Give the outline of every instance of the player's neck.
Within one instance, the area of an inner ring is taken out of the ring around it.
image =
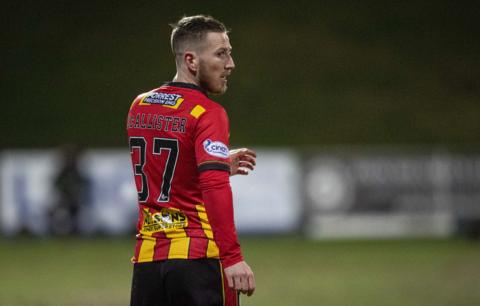
[[[197,80],[192,76],[184,74],[186,73],[177,72],[172,81],[175,82],[189,83],[192,84],[199,86],[199,84]]]

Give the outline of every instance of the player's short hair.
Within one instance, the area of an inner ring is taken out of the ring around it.
[[[205,37],[207,33],[211,32],[228,33],[228,30],[223,23],[207,15],[197,15],[193,16],[184,16],[175,23],[169,25],[172,27],[171,40],[171,47],[174,55],[181,54],[184,50],[183,50],[188,44],[201,42]]]

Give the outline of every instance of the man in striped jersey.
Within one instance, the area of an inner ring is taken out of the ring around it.
[[[229,175],[245,174],[254,169],[256,156],[252,150],[244,149],[229,151],[229,124],[227,115],[223,107],[210,99],[207,94],[223,94],[227,88],[227,78],[235,67],[227,30],[222,23],[209,16],[198,15],[182,18],[172,26],[171,45],[175,58],[177,73],[172,82],[138,96],[131,105],[127,120],[127,130],[135,180],[138,193],[139,211],[137,242],[133,259],[134,267],[132,286],[131,305],[206,305],[238,306],[238,292],[252,295],[255,288],[253,272],[243,259],[234,224],[232,198]]]

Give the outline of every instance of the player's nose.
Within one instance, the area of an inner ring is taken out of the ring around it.
[[[225,68],[231,70],[233,70],[235,68],[235,64],[232,56],[230,55],[228,58]]]

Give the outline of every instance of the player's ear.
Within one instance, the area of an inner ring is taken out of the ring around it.
[[[198,69],[198,58],[195,52],[185,52],[184,55],[184,61],[188,69],[192,72],[196,74],[196,73]]]

